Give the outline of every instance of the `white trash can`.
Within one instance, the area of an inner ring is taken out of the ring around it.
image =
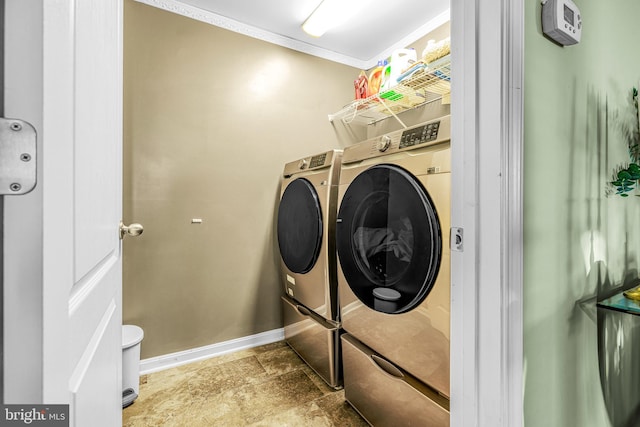
[[[122,330],[122,363],[123,397],[123,408],[132,404],[134,400],[138,397],[139,391],[139,382],[140,344],[144,336],[143,330],[139,327],[134,325],[123,325]]]

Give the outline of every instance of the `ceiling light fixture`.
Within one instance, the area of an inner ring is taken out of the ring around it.
[[[336,26],[345,22],[354,16],[369,0],[323,0],[302,25],[302,29],[308,34],[314,37],[320,37],[328,30]]]

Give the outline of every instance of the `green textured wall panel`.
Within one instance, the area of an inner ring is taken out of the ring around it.
[[[633,409],[639,401],[640,389],[634,383],[640,384],[639,318],[596,311],[595,300],[617,289],[630,286],[633,279],[637,279],[640,256],[640,199],[607,196],[607,185],[617,165],[628,162],[627,145],[621,129],[634,123],[629,93],[640,79],[640,36],[637,31],[640,3],[636,1],[596,2],[576,1],[582,13],[583,31],[581,44],[562,48],[543,36],[540,22],[541,4],[532,0],[525,3],[525,56],[524,245],[525,263],[524,280],[525,426],[572,426],[634,426]],[[606,378],[600,383],[601,370]],[[638,363],[633,364],[632,351]]]

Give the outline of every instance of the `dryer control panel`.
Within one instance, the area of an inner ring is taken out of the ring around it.
[[[313,168],[326,165],[325,164],[325,162],[327,158],[327,153],[322,153],[324,154],[317,155],[312,157],[309,164],[309,168]]]
[[[438,132],[440,125],[440,121],[436,121],[404,131],[401,136],[399,146],[400,149],[428,142],[435,141],[437,138]]]
[[[294,175],[306,173],[313,170],[330,169],[330,170],[339,169],[342,157],[342,150],[338,149],[334,149],[326,152],[303,158],[299,160],[287,163],[285,166],[283,173],[283,177],[288,178]]]

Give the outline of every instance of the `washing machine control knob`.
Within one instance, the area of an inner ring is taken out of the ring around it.
[[[383,135],[385,136],[382,136],[379,142],[377,147],[380,152],[384,152],[390,147],[391,143],[391,138],[387,135]]]
[[[307,168],[308,163],[306,159],[301,159],[298,165],[298,166],[300,170],[303,170]]]

